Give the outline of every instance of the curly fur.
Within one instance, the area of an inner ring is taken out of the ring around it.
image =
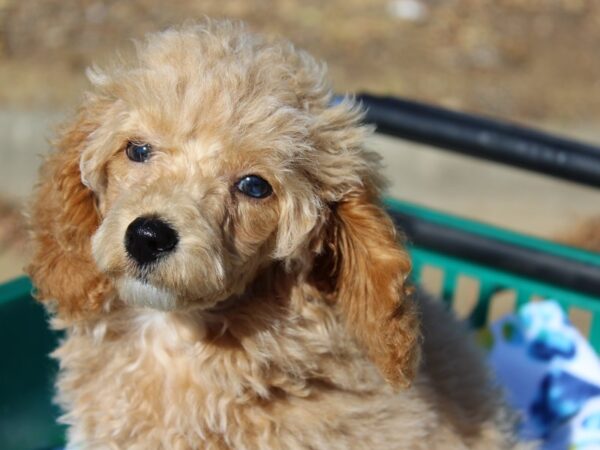
[[[511,419],[465,331],[441,306],[414,292],[406,282],[411,264],[392,223],[378,202],[380,186],[377,158],[362,147],[369,129],[360,125],[361,111],[350,99],[334,106],[322,65],[288,43],[267,41],[230,22],[208,22],[154,34],[137,46],[137,57],[89,73],[93,87],[72,123],[63,130],[43,168],[31,215],[35,255],[29,269],[40,297],[54,313],[53,326],[66,330],[66,337],[54,354],[60,362],[57,399],[64,410],[70,448],[187,449],[348,449],[515,448]],[[123,237],[129,222],[145,214],[160,215],[177,229],[181,238],[176,251],[149,269],[140,270],[126,254]],[[273,196],[260,200],[248,198],[231,187],[240,176],[258,173],[273,186]],[[155,151],[147,163],[129,162],[123,148],[132,140],[150,143]]]

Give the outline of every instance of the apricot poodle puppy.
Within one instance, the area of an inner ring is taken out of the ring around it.
[[[93,85],[75,119],[65,127],[43,167],[31,215],[35,255],[29,269],[40,297],[53,314],[52,325],[67,334],[54,355],[60,362],[57,400],[63,409],[70,448],[85,449],[504,449],[515,448],[513,422],[466,333],[440,306],[413,292],[406,280],[412,264],[381,204],[377,158],[362,146],[369,129],[360,124],[361,109],[348,99],[334,106],[323,66],[287,42],[271,42],[229,22],[207,22],[153,34],[137,46],[136,56],[120,60],[108,69],[88,72]]]

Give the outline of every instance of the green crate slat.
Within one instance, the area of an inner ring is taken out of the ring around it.
[[[600,350],[600,334],[598,334],[600,326],[600,301],[593,297],[583,294],[576,293],[548,284],[532,280],[509,273],[474,264],[467,261],[433,252],[429,250],[411,247],[410,251],[418,262],[424,261],[429,264],[439,267],[448,268],[452,272],[478,279],[484,284],[488,283],[496,289],[486,290],[491,293],[496,292],[501,289],[517,291],[517,298],[523,293],[528,300],[532,293],[548,299],[554,299],[566,310],[572,307],[583,309],[592,313],[591,334],[587,337],[598,354]],[[471,317],[472,322],[478,327],[484,324],[487,320],[487,312],[491,295],[480,296],[476,317]]]

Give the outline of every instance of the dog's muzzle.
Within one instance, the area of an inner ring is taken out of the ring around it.
[[[147,216],[137,218],[129,224],[125,234],[125,247],[129,256],[141,266],[150,264],[167,255],[175,250],[179,241],[179,237],[176,231],[167,223],[163,220],[155,216]]]

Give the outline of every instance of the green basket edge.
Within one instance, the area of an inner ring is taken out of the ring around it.
[[[0,284],[0,306],[6,303],[16,301],[20,301],[24,298],[28,297],[32,297],[33,290],[33,286],[30,279],[26,276],[22,275],[7,282]]]
[[[425,220],[449,227],[466,231],[485,237],[491,238],[560,256],[600,267],[600,254],[572,247],[522,233],[511,231],[485,223],[459,217],[443,212],[423,207],[397,198],[385,197],[384,204],[390,211],[409,213]]]

